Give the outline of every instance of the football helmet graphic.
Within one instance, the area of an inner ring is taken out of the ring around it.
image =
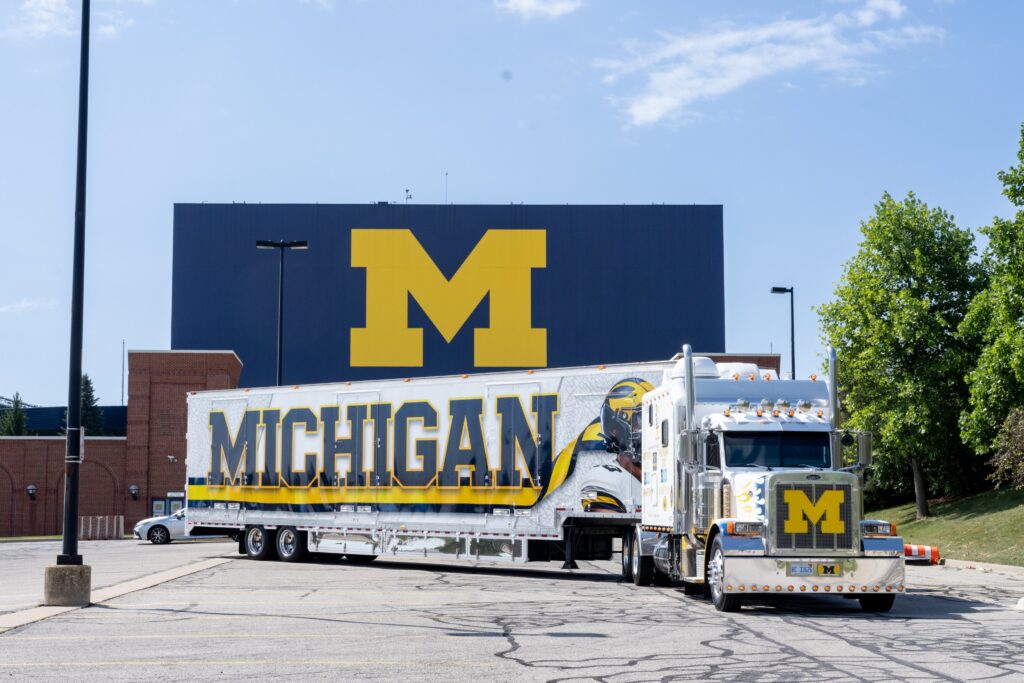
[[[607,395],[601,409],[601,427],[608,451],[614,453],[628,453],[638,457],[641,425],[642,398],[645,393],[653,389],[653,385],[648,381],[638,378],[629,378],[618,381],[611,389]]]

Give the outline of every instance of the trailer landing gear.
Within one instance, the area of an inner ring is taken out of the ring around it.
[[[574,546],[579,537],[579,529],[571,525],[565,527],[565,559],[561,568],[570,570],[579,568],[574,559]]]

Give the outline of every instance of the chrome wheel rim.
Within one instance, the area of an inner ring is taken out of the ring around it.
[[[260,553],[263,548],[264,541],[263,537],[263,533],[261,529],[255,528],[250,530],[248,537],[248,543],[250,551],[254,554]]]
[[[295,534],[290,529],[279,531],[279,549],[282,555],[289,557],[294,554],[296,545],[295,538]]]
[[[153,541],[157,543],[163,543],[166,539],[167,532],[161,528],[157,528],[152,531],[151,537]]]
[[[716,548],[713,556],[708,568],[708,576],[713,600],[718,603],[724,592],[724,559],[720,548]]]

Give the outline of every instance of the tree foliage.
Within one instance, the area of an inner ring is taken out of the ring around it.
[[[967,390],[964,377],[974,358],[969,339],[956,334],[970,301],[984,282],[984,272],[974,258],[975,249],[971,232],[957,228],[951,216],[940,209],[931,209],[911,193],[901,202],[884,193],[871,218],[861,224],[863,239],[855,256],[846,263],[832,300],[819,308],[823,339],[838,350],[838,379],[849,426],[875,433],[875,486],[903,496],[915,488],[920,514],[927,514],[927,493],[957,493],[982,479],[980,462],[968,462],[958,429],[958,417],[966,404]],[[916,483],[911,473],[915,461],[921,476]]]
[[[5,410],[0,416],[0,436],[21,436],[28,435],[28,417],[22,400],[19,393],[15,393],[12,402],[11,407]]]
[[[1017,209],[1013,219],[994,218],[992,225],[981,229],[990,241],[982,258],[990,280],[987,289],[974,298],[960,331],[963,338],[980,342],[981,352],[968,377],[969,406],[960,420],[964,440],[979,453],[990,453],[998,446],[999,432],[1011,408],[1024,406],[1024,125],[1022,125],[1017,165],[997,175],[1003,184],[1003,193]]]
[[[87,374],[83,373],[81,385],[81,424],[86,430],[86,435],[99,436],[103,434],[103,414],[102,410],[99,406],[91,379]]]
[[[991,461],[994,470],[990,478],[995,482],[997,488],[1002,484],[1007,484],[1016,488],[1024,489],[1024,408],[1014,408],[1008,415],[1000,432],[997,451]]]
[[[103,436],[103,410],[99,407],[91,379],[88,374],[83,373],[81,383],[81,425],[85,430],[86,436]],[[65,410],[62,433],[67,424],[67,411]]]

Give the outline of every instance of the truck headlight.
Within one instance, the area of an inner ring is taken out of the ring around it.
[[[861,521],[862,536],[867,537],[887,537],[896,535],[896,525],[888,522],[873,520]]]
[[[728,522],[727,527],[727,534],[737,536],[763,536],[764,524],[758,521],[738,521],[736,522]]]

